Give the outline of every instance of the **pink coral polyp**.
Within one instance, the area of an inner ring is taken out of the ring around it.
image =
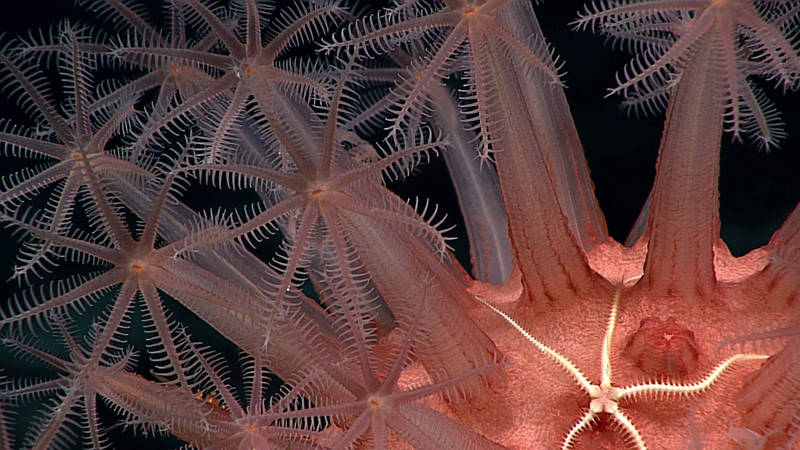
[[[632,360],[636,366],[648,375],[674,377],[684,377],[694,373],[697,366],[700,353],[695,338],[694,332],[681,324],[673,317],[669,317],[665,320],[655,317],[647,317],[641,320],[639,328],[629,337],[623,354]]]

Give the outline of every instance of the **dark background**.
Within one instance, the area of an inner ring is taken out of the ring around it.
[[[545,35],[564,64],[566,92],[596,188],[596,193],[613,237],[620,241],[624,240],[652,186],[655,162],[664,115],[643,119],[630,117],[619,107],[620,97],[605,98],[606,90],[615,85],[614,74],[629,61],[629,56],[604,44],[603,39],[588,32],[572,32],[568,25],[585,2],[551,0],[535,7]],[[768,95],[779,104],[789,135],[779,149],[768,152],[758,150],[752,143],[732,144],[730,135],[724,135],[721,159],[720,206],[723,238],[735,254],[739,255],[765,244],[800,199],[800,94],[783,95],[772,89]],[[72,0],[25,0],[4,3],[0,10],[0,32],[5,34],[0,42],[38,27],[48,27],[66,18],[74,22],[102,23],[73,6]],[[424,168],[421,173],[402,183],[391,186],[405,197],[421,196],[431,198],[449,213],[449,223],[458,225],[452,233],[464,236],[463,227],[458,219],[457,204],[441,163],[437,161]],[[7,283],[17,251],[16,241],[10,238],[9,230],[2,228],[0,232],[0,293],[3,301],[18,289],[15,283]],[[18,118],[20,110],[3,95],[0,99],[0,118]],[[11,169],[7,160],[0,159],[0,173],[7,174]],[[460,255],[465,255],[465,240],[461,239],[455,244]],[[161,2],[149,0],[148,4],[156,13]],[[11,362],[0,359],[0,368]],[[6,353],[0,353],[0,358],[7,358]]]

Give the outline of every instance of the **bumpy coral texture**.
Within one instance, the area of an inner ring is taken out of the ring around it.
[[[0,373],[0,448],[109,448],[188,445],[208,449],[274,448],[567,449],[788,449],[800,447],[800,206],[794,206],[767,244],[735,257],[720,236],[719,179],[728,141],[768,157],[797,131],[796,117],[785,120],[771,100],[800,88],[799,0],[599,0],[581,6],[571,25],[576,33],[593,32],[634,55],[610,88],[633,114],[664,117],[652,188],[623,243],[610,236],[565,94],[564,65],[536,18],[547,6],[525,0],[398,0],[390,2],[211,0],[77,0],[91,21],[64,20],[47,32],[1,39],[2,92],[20,105],[17,116],[1,119],[0,142],[7,171],[0,194],[0,220],[17,235],[19,251],[12,278],[18,287],[0,311],[3,356],[12,363]],[[433,163],[442,163],[455,196],[464,231],[455,245],[448,221],[433,202],[398,195]],[[452,246],[470,251],[464,266]]]

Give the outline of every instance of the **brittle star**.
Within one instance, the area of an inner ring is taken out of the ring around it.
[[[646,395],[688,397],[703,392],[720,379],[721,375],[735,363],[742,361],[764,360],[769,355],[753,354],[736,354],[722,361],[700,380],[689,384],[674,382],[648,382],[636,384],[626,387],[617,387],[612,384],[611,348],[622,285],[616,291],[602,344],[601,355],[602,360],[600,384],[593,384],[575,364],[534,337],[509,316],[481,298],[475,297],[511,325],[540,351],[551,358],[566,372],[573,377],[579,386],[590,398],[589,407],[580,420],[571,427],[562,443],[562,450],[571,448],[578,436],[592,425],[601,414],[607,414],[622,427],[639,450],[646,450],[646,445],[641,435],[630,419],[620,407],[619,403],[625,400],[632,400]]]

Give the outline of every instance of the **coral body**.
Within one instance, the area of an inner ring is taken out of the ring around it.
[[[800,206],[795,206],[767,244],[735,258],[720,237],[719,189],[720,151],[727,134],[771,150],[787,137],[779,114],[760,90],[764,80],[787,92],[800,86],[800,60],[796,45],[800,8],[798,0],[605,0],[586,5],[572,26],[595,31],[635,53],[613,91],[634,111],[666,111],[652,191],[623,245],[609,235],[563,88],[562,66],[547,43],[531,3],[524,0],[398,0],[386,8],[332,1],[280,2],[237,0],[221,5],[202,0],[165,1],[163,19],[153,23],[146,4],[120,0],[79,0],[109,24],[113,35],[66,21],[47,36],[4,41],[3,84],[33,121],[4,121],[0,135],[5,160],[24,167],[6,178],[0,196],[0,220],[23,237],[14,275],[21,286],[0,312],[4,351],[53,369],[38,380],[7,369],[0,384],[0,445],[37,448],[118,447],[158,431],[200,448],[794,448],[800,441]],[[456,259],[436,208],[423,201],[405,202],[386,185],[405,180],[442,152],[468,235],[472,274]],[[24,420],[24,409],[46,397],[46,405],[31,421]],[[36,340],[50,331],[68,356]],[[242,353],[239,365],[222,351],[232,345]],[[121,434],[111,423],[123,421],[133,430]],[[77,264],[79,275],[64,277]]]

